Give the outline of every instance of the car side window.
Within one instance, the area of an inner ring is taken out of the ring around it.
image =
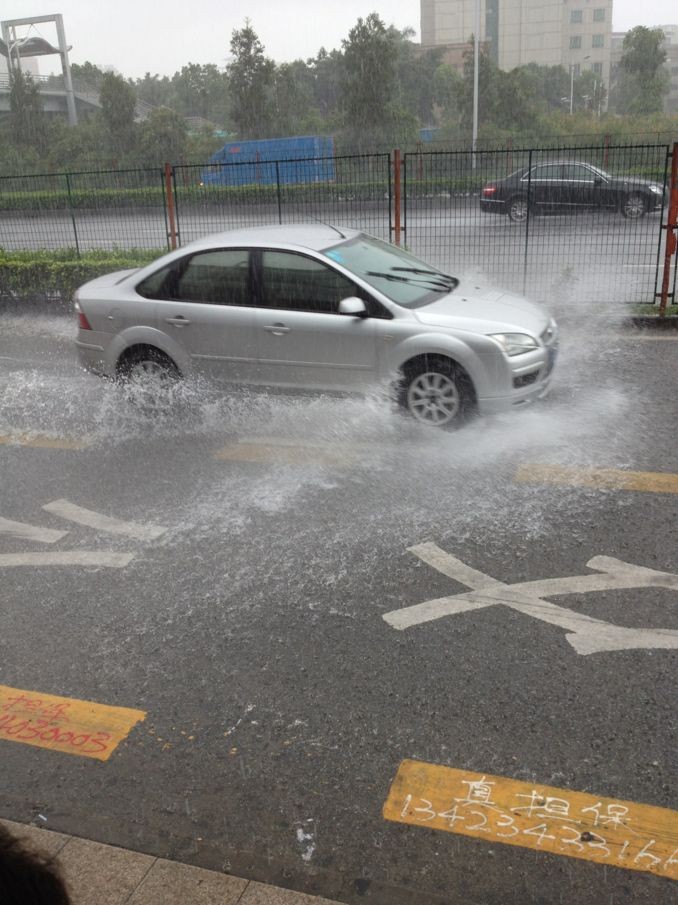
[[[590,182],[594,181],[595,174],[589,168],[576,164],[570,164],[564,166],[564,178],[569,181]]]
[[[249,254],[247,249],[223,249],[198,253],[179,260],[151,275],[137,287],[137,292],[147,298],[162,299],[222,305],[245,306],[251,303],[249,280]]]
[[[357,295],[358,291],[354,283],[342,274],[322,263],[304,255],[285,251],[264,250],[262,254],[262,270],[261,303],[263,307],[323,313],[338,313],[339,302],[345,298]]]
[[[531,178],[532,181],[541,180],[553,180],[562,178],[562,167],[559,165],[546,165],[542,166],[537,166],[533,168]],[[527,181],[527,176],[525,176],[523,180]]]

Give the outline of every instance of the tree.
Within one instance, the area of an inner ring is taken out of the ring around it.
[[[321,132],[324,126],[320,113],[314,103],[314,74],[309,65],[300,59],[290,63],[284,63],[277,67],[275,74],[274,92],[275,102],[275,116],[273,132],[277,136],[290,136]]]
[[[273,119],[272,96],[273,98],[275,65],[273,61],[265,56],[264,48],[247,18],[242,29],[233,31],[230,46],[233,59],[227,66],[227,76],[229,92],[231,100],[231,116],[241,138],[260,138],[270,135]]]
[[[186,116],[198,116],[224,126],[228,119],[228,90],[226,74],[220,72],[216,64],[202,64],[189,63],[173,76],[171,82],[171,93],[167,104]]]
[[[152,75],[147,71],[142,79],[136,79],[135,88],[138,99],[143,101],[153,106],[158,106],[169,105],[172,95],[172,86],[170,80],[167,76]]]
[[[416,135],[416,119],[404,109],[400,101],[397,73],[399,33],[394,29],[388,29],[376,13],[372,13],[365,19],[360,18],[343,41],[343,60],[341,84],[341,106],[344,116],[345,138],[355,149],[374,149],[410,140]]]
[[[166,107],[158,107],[152,111],[148,117],[141,125],[139,142],[140,158],[144,161],[144,165],[160,165],[167,161],[176,163],[182,159],[185,152],[187,135],[186,123],[183,117],[177,112]]]
[[[100,91],[100,99],[103,120],[108,134],[109,147],[114,154],[125,154],[130,152],[134,147],[136,140],[136,129],[135,116],[136,96],[133,86],[121,76],[109,72],[104,75]]]
[[[407,28],[401,31],[391,27],[391,31],[397,51],[397,62],[396,69],[400,100],[404,108],[415,117],[421,125],[430,125],[434,122],[435,94],[435,74],[440,65],[443,52],[443,48],[434,48],[422,52],[419,46],[412,42],[413,30]]]
[[[71,74],[74,86],[79,90],[84,91],[99,91],[105,77],[105,73],[102,69],[88,61],[83,64],[72,63],[71,68]]]
[[[618,81],[614,94],[614,105],[618,113],[639,114],[649,114],[662,111],[663,100],[670,87],[670,75],[664,64],[667,58],[663,45],[665,38],[661,29],[637,26],[626,34],[623,42]]]
[[[460,114],[460,99],[463,88],[463,81],[461,76],[454,67],[448,64],[442,63],[436,68],[433,78],[433,96],[435,107],[442,125],[451,128],[457,128]]]
[[[25,147],[33,147],[40,152],[44,151],[46,142],[46,122],[42,102],[37,85],[29,73],[25,73],[18,69],[12,69],[10,76],[10,92],[9,97],[11,130],[14,143],[18,146]]]
[[[313,81],[313,92],[315,105],[325,121],[332,121],[338,114],[340,94],[340,80],[342,76],[343,57],[340,51],[334,50],[328,53],[325,48],[321,47],[316,57],[309,60],[308,65]]]

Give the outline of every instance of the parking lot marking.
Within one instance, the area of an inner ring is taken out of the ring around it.
[[[0,445],[13,445],[41,449],[80,450],[88,448],[92,443],[84,439],[73,439],[43,435],[12,433],[14,434],[0,435]]]
[[[530,483],[581,486],[610,490],[629,490],[643,492],[666,493],[678,493],[678,474],[650,472],[627,471],[622,469],[577,467],[543,464],[526,464],[519,467],[514,476],[514,480],[519,483]]]
[[[123,568],[134,558],[135,554],[82,551],[68,551],[64,552],[32,553],[0,554],[0,568],[7,567],[14,567],[71,566],[94,567]]]
[[[146,712],[134,709],[104,705],[92,702],[57,696],[0,685],[0,740],[6,740],[84,757],[107,761],[121,741],[125,739],[136,724],[145,719]]]
[[[503,605],[518,612],[566,630],[565,639],[578,654],[587,655],[595,653],[640,649],[678,649],[678,631],[666,629],[646,629],[621,626],[548,602],[545,597],[635,588],[661,588],[678,591],[678,575],[624,562],[613,557],[597,556],[588,561],[587,567],[597,570],[596,574],[564,577],[506,584],[469,566],[433,543],[428,542],[409,548],[410,552],[440,572],[468,587],[470,591],[430,600],[385,613],[381,617],[395,630],[405,630],[426,622],[496,605]]]
[[[467,836],[493,843],[502,843],[638,871],[678,880],[678,811],[502,777],[409,760],[401,762],[383,809],[383,817],[388,820]]]
[[[149,540],[156,539],[169,529],[160,526],[146,525],[116,519],[76,505],[64,499],[60,499],[44,505],[43,509],[62,518],[75,523],[113,534],[126,536],[139,540]]]
[[[38,542],[51,544],[56,542],[68,534],[68,531],[61,531],[39,527],[24,523],[0,517],[0,534],[6,535],[16,538]]]
[[[269,463],[291,465],[313,465],[346,466],[358,461],[359,453],[355,450],[329,445],[309,445],[291,441],[241,442],[226,446],[214,453],[214,458],[220,461],[234,461],[258,463]]]

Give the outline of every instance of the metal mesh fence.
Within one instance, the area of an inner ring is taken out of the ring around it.
[[[661,144],[617,146],[605,142],[595,146],[529,149],[497,148],[476,151],[421,151],[404,154],[402,172],[403,243],[423,258],[457,274],[476,275],[503,287],[543,299],[580,297],[588,302],[653,302],[662,271],[666,231],[661,229],[667,198],[669,147]],[[91,249],[168,249],[172,228],[178,245],[217,231],[264,224],[317,221],[362,229],[388,241],[393,237],[396,204],[391,156],[386,153],[300,160],[174,166],[170,172],[171,198],[166,189],[165,172],[158,168],[0,178],[0,247],[9,251],[74,248],[79,255]],[[675,297],[675,264],[670,283]]]
[[[542,299],[579,296],[590,302],[653,302],[662,242],[661,220],[666,200],[668,146],[658,145],[639,146],[512,150],[419,153],[405,156],[405,242],[411,250],[444,269],[483,278],[504,287]]]
[[[275,223],[319,221],[364,229],[385,239],[389,239],[391,193],[390,158],[388,154],[348,157],[314,158],[284,161],[264,161],[212,164],[207,166],[185,165],[174,167],[179,236],[181,244],[217,231]]]
[[[0,178],[0,247],[9,250],[22,250],[74,248],[79,252],[95,249],[130,248],[167,249],[167,217],[163,173],[160,169],[73,173]]]

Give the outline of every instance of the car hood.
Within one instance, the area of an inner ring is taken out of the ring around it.
[[[522,297],[498,290],[484,289],[471,283],[461,282],[454,291],[414,311],[418,319],[424,324],[485,333],[518,332],[526,332],[539,337],[550,321],[550,316],[544,308]]]
[[[655,185],[662,189],[662,182],[657,180],[649,180],[645,178],[633,176],[614,176],[609,179],[609,184],[617,188],[641,188],[648,189],[650,185]]]

